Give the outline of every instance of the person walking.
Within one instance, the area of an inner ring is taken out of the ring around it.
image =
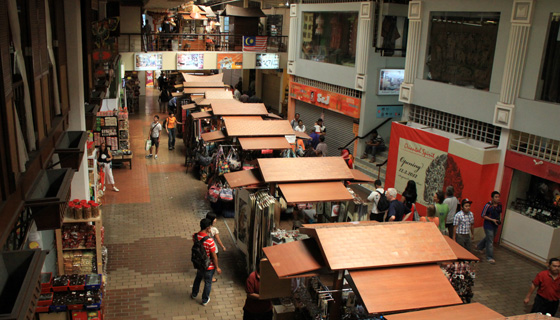
[[[454,220],[454,228],[453,239],[460,245],[469,251],[471,250],[471,240],[474,240],[474,217],[470,209],[472,202],[467,197],[461,201],[461,206],[462,210],[455,215]]]
[[[386,194],[387,199],[390,203],[387,215],[385,219],[386,222],[398,221],[402,221],[406,210],[405,205],[401,201],[397,200],[397,190],[394,188],[388,188]]]
[[[484,227],[485,237],[477,244],[477,250],[481,251],[485,249],[486,251],[486,258],[489,263],[494,264],[495,260],[493,254],[493,243],[498,227],[501,223],[500,221],[502,210],[502,205],[500,202],[500,193],[497,191],[493,191],[491,194],[491,201],[485,204],[481,215],[484,220],[483,229]]]
[[[437,214],[439,218],[439,225],[438,227],[442,233],[443,234],[445,234],[446,228],[446,222],[447,216],[449,212],[449,208],[447,204],[444,203],[445,197],[443,191],[439,191],[434,194],[434,199],[435,207]]]
[[[158,99],[160,107],[160,112],[166,112],[168,107],[169,101],[171,100],[172,96],[172,95],[169,91],[169,90],[166,83],[164,87],[162,87],[162,88],[160,96]]]
[[[558,310],[560,295],[560,260],[557,258],[551,258],[548,262],[547,268],[549,269],[539,272],[533,281],[529,290],[523,302],[527,305],[533,292],[538,288],[531,311],[531,313],[537,313],[548,314],[554,317]]]
[[[114,179],[111,166],[112,164],[112,155],[111,151],[107,146],[105,142],[102,142],[100,148],[100,153],[97,160],[101,168],[100,168],[104,173],[105,178],[104,183],[104,191],[106,185],[112,185],[112,190],[119,193],[119,189],[115,185]]]
[[[169,117],[165,120],[166,126],[166,130],[168,134],[168,149],[170,150],[174,150],[175,148],[176,134],[176,124],[180,124],[182,125],[183,123],[178,121],[175,116],[174,113],[170,113]]]
[[[270,300],[260,300],[260,263],[257,263],[255,271],[250,274],[246,281],[246,289],[247,297],[243,309],[243,320],[272,320],[273,317],[272,304]]]
[[[316,146],[315,151],[318,157],[326,157],[328,154],[328,147],[326,142],[325,141],[325,135],[324,137],[323,135],[319,137],[319,144]]]
[[[151,125],[150,128],[149,136],[151,140],[151,146],[149,151],[150,153],[145,157],[147,158],[151,158],[152,156],[152,150],[155,146],[155,154],[154,158],[156,159],[158,158],[159,142],[160,134],[162,129],[162,125],[159,122],[159,116],[155,114],[154,119],[154,120]]]
[[[383,211],[378,210],[378,206],[379,200],[381,197],[385,192],[385,190],[383,189],[381,181],[379,179],[374,181],[375,190],[369,195],[367,199],[372,202],[372,208],[370,216],[370,220],[374,221],[383,222],[385,214],[386,214],[387,210]]]
[[[203,244],[207,255],[210,259],[210,264],[206,270],[198,269],[193,284],[191,296],[192,299],[196,299],[199,291],[202,280],[204,280],[204,288],[202,294],[202,300],[201,305],[206,306],[209,302],[214,272],[221,274],[222,272],[218,264],[218,258],[216,254],[216,248],[214,240],[208,236],[211,231],[212,221],[205,218],[200,221],[200,231],[194,234],[193,235],[193,241],[200,241],[206,237],[207,237]]]
[[[221,247],[223,251],[226,251],[226,247],[223,244],[220,238],[219,234],[219,230],[215,226],[217,219],[217,218],[216,214],[212,212],[208,212],[206,216],[206,219],[210,220],[212,223],[210,230],[208,234],[214,241],[217,244]],[[219,251],[217,246],[216,249],[216,255],[219,256]],[[217,282],[217,278],[213,278],[211,282]]]
[[[453,223],[455,215],[457,211],[458,204],[458,200],[454,195],[454,187],[450,185],[451,186],[447,186],[446,191],[446,198],[443,203],[448,205],[449,210],[447,216],[445,220],[445,227],[447,228],[448,236],[453,237],[454,232],[453,234],[454,227]]]

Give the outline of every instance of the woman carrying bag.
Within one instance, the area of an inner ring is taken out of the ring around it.
[[[108,184],[112,186],[113,191],[118,192],[119,190],[115,185],[111,166],[112,156],[111,151],[103,141],[100,147],[100,152],[99,156],[97,160],[101,170],[103,170],[105,177],[104,185]],[[105,186],[104,189],[105,191]]]

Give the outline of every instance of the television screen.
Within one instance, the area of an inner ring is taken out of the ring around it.
[[[381,69],[380,72],[378,91],[378,95],[399,95],[400,86],[404,80],[404,69]]]

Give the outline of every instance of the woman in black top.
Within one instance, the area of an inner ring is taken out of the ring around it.
[[[112,156],[111,151],[103,141],[100,147],[100,152],[99,156],[97,160],[99,164],[100,168],[105,174],[105,179],[104,183],[113,186],[112,190],[118,192],[119,190],[115,185],[111,166]],[[103,189],[105,190],[105,186]]]
[[[405,189],[402,195],[402,200],[407,209],[410,211],[412,210],[412,205],[416,202],[417,198],[417,195],[416,184],[413,180],[409,180]]]

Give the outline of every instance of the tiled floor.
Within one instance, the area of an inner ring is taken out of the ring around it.
[[[108,272],[107,295],[105,302],[107,320],[158,319],[181,320],[192,319],[224,320],[242,319],[242,308],[245,299],[243,270],[240,265],[241,255],[236,251],[225,223],[233,228],[233,219],[218,219],[218,227],[228,251],[220,253],[220,263],[223,273],[212,287],[211,302],[205,307],[200,305],[200,295],[195,302],[189,296],[195,273],[189,260],[192,234],[198,230],[198,222],[210,208],[204,197],[206,186],[185,172],[183,165],[184,147],[179,139],[174,151],[167,150],[167,135],[163,133],[158,159],[145,159],[144,145],[152,115],[157,111],[157,96],[152,96],[149,88],[146,107],[130,118],[131,141],[134,154],[132,171],[127,167],[114,170],[115,181],[120,192],[107,191],[104,200],[105,245],[108,249]],[[478,263],[474,301],[481,302],[506,316],[526,313],[530,310],[522,302],[532,279],[541,267],[504,249],[496,248],[496,264]]]

